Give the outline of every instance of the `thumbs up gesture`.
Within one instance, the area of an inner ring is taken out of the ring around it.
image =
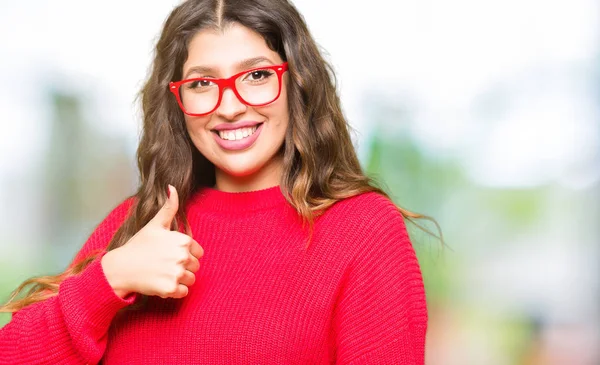
[[[170,195],[166,202],[154,217],[124,245],[108,252],[103,257],[101,263],[106,277],[116,294],[122,298],[131,293],[138,293],[151,296],[159,296],[163,298],[182,298],[188,294],[188,288],[195,283],[195,273],[199,268],[199,260],[204,254],[202,247],[190,236],[180,232],[170,230],[171,224],[179,208],[179,201],[177,191],[173,186],[169,185]]]

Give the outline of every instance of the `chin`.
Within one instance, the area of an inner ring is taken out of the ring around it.
[[[258,174],[265,165],[256,165],[252,166],[245,164],[235,163],[237,164],[229,164],[225,166],[215,166],[219,169],[226,175],[236,178],[247,178]]]

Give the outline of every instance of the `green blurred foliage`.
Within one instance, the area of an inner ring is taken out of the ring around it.
[[[439,204],[443,201],[445,192],[452,189],[452,185],[457,184],[463,179],[457,167],[449,164],[440,163],[426,156],[407,135],[383,133],[383,128],[377,128],[369,143],[369,156],[365,167],[367,172],[390,196],[399,207],[435,218],[441,210]],[[419,259],[425,282],[429,304],[442,301],[450,294],[451,278],[444,255],[445,249],[442,242],[432,236],[426,234],[417,226],[407,221],[407,228]],[[439,234],[435,226],[424,220],[416,222],[435,234]]]
[[[531,233],[543,225],[547,210],[552,209],[551,198],[555,191],[550,187],[509,189],[482,187],[471,181],[464,169],[462,161],[450,154],[442,156],[427,150],[415,140],[407,126],[411,121],[410,111],[397,105],[387,105],[378,98],[372,98],[374,105],[370,113],[374,125],[368,148],[368,156],[364,165],[367,172],[390,196],[398,206],[433,218],[440,225],[444,242],[407,220],[407,227],[422,269],[430,314],[430,323],[433,337],[443,332],[442,339],[432,339],[433,348],[428,348],[434,352],[447,346],[439,341],[466,347],[475,346],[486,351],[498,363],[518,364],[522,362],[533,342],[533,324],[529,314],[500,310],[496,313],[473,302],[475,288],[467,286],[474,281],[469,276],[480,259],[488,258],[514,240],[515,235]],[[415,222],[436,235],[440,233],[432,222],[421,218]],[[461,343],[461,338],[472,342],[477,337],[478,344]],[[466,363],[478,363],[473,359],[464,359]],[[452,318],[449,325],[446,318]]]
[[[17,237],[2,238],[2,244],[9,248],[10,254],[0,258],[0,302],[5,303],[13,290],[25,280],[32,277],[61,273],[102,219],[121,201],[132,192],[136,175],[133,159],[127,152],[127,142],[123,137],[109,135],[97,125],[101,121],[87,103],[86,95],[51,89],[47,89],[47,99],[52,111],[49,121],[49,143],[39,165],[34,167],[32,174],[35,178],[19,182],[29,194],[26,198],[34,200],[35,214],[31,214],[30,229]],[[11,314],[0,313],[0,327],[10,321]]]

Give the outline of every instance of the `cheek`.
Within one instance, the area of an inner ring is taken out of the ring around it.
[[[277,106],[273,111],[272,116],[271,114],[270,118],[275,120],[277,125],[280,126],[287,126],[289,118],[288,108],[286,103],[282,103],[281,105],[277,105]]]
[[[188,133],[192,139],[202,138],[203,136],[202,132],[205,130],[205,127],[208,123],[210,118],[204,117],[192,117],[185,115],[185,123]]]
[[[189,116],[185,118],[185,124],[187,132],[191,139],[192,143],[201,154],[210,159],[210,155],[214,153],[210,147],[212,135],[205,128],[211,118],[201,117],[189,117]]]
[[[277,102],[270,111],[269,118],[275,121],[277,126],[287,126],[289,119],[289,112],[287,96],[285,92],[282,92]]]
[[[271,118],[276,120],[278,125],[284,124],[287,125],[289,119],[288,96],[287,88],[288,84],[287,73],[283,75],[280,96],[272,106],[273,106]]]

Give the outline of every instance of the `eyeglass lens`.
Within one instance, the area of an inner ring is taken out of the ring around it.
[[[266,104],[274,101],[279,93],[280,85],[277,74],[274,70],[268,69],[259,69],[243,74],[236,78],[235,83],[235,87],[241,98],[244,103],[250,105],[257,105]],[[183,83],[180,87],[181,100],[186,112],[193,114],[201,114],[210,112],[216,107],[219,100],[219,86],[213,81],[208,79],[193,80]]]

